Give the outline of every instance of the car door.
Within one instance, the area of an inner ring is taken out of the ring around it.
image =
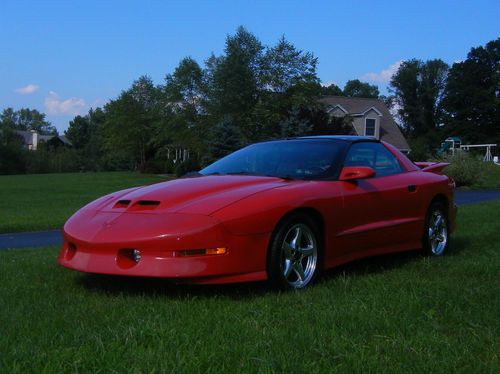
[[[413,173],[405,170],[398,160],[383,144],[376,142],[359,142],[351,145],[344,162],[344,166],[367,166],[373,168],[376,173],[374,177],[352,181],[340,181],[343,198],[343,210],[341,228],[337,235],[338,244],[343,248],[344,255],[356,257],[362,254],[375,254],[406,249],[414,245],[415,239],[414,231],[418,223],[418,202],[416,197],[418,188],[413,182]]]

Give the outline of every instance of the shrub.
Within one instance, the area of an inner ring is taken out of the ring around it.
[[[184,175],[189,172],[193,171],[197,171],[201,168],[198,162],[195,158],[191,158],[181,163],[179,163],[176,167],[175,172],[177,177],[183,176]]]
[[[454,155],[444,156],[443,161],[452,163],[443,172],[454,179],[457,186],[466,186],[470,187],[475,186],[481,186],[486,173],[487,166],[480,158],[465,152],[459,152]]]

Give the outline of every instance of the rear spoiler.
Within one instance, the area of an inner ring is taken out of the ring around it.
[[[441,173],[443,169],[449,165],[451,164],[447,162],[434,162],[436,163],[430,162],[415,162],[415,165],[419,167],[422,171],[435,173],[437,174]]]

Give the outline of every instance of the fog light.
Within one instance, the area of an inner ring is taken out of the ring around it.
[[[139,250],[135,249],[132,252],[132,258],[134,261],[134,262],[138,263],[141,259],[141,252]]]

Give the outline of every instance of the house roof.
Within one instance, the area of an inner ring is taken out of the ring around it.
[[[15,132],[18,136],[22,138],[24,144],[28,145],[32,145],[33,143],[33,137],[31,132],[30,131],[16,130],[15,131]]]
[[[375,98],[356,98],[336,96],[329,96],[318,100],[322,103],[332,107],[340,106],[348,112],[350,116],[363,115],[372,108],[381,114],[380,121],[380,140],[385,141],[393,145],[401,150],[409,150],[410,148],[407,142],[384,102]]]
[[[61,136],[57,135],[39,135],[38,137],[38,141],[48,142],[56,138],[64,144],[68,146],[72,146],[72,143],[66,136],[62,135]],[[22,138],[25,145],[33,145],[33,131],[16,130],[16,133]]]

